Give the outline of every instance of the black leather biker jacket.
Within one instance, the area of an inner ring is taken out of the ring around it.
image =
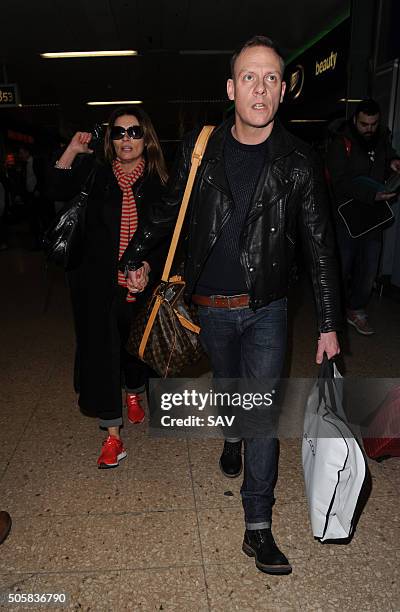
[[[334,331],[341,328],[340,293],[333,233],[323,174],[309,146],[289,133],[276,119],[270,142],[271,160],[262,170],[251,201],[241,237],[240,256],[250,297],[250,308],[255,310],[287,294],[290,271],[292,267],[297,237],[301,236],[301,243],[310,267],[320,332]],[[225,173],[223,155],[225,135],[232,125],[232,119],[218,127],[211,136],[195,181],[183,230],[186,242],[186,256],[185,269],[186,295],[190,299],[205,262],[223,227],[231,215],[234,205]],[[128,263],[134,267],[144,260],[151,262],[151,252],[161,238],[171,231],[176,219],[189,172],[191,155],[198,132],[193,132],[184,139],[181,152],[172,176],[167,196],[152,206],[147,219],[139,227],[121,260],[121,268]]]

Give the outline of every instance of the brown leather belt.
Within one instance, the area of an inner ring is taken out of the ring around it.
[[[240,294],[242,295],[230,296],[224,296],[216,295],[208,296],[196,295],[192,295],[192,302],[198,305],[217,308],[231,308],[229,309],[247,307],[249,304],[249,294]]]

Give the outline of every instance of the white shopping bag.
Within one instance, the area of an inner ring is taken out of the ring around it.
[[[366,473],[366,463],[361,447],[347,424],[342,405],[342,378],[336,367],[326,359],[321,367],[320,377],[314,386],[308,398],[305,412],[302,454],[304,477],[313,535],[321,541],[347,538],[352,534],[354,513]]]

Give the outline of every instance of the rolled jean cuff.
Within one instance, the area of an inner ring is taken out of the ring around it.
[[[122,426],[123,422],[122,417],[117,417],[119,418],[104,420],[106,419],[99,419],[99,427],[103,429],[106,429],[110,427],[118,427]]]
[[[145,385],[143,384],[139,388],[133,389],[131,389],[126,386],[125,387],[125,391],[129,394],[140,394],[145,392]]]
[[[247,522],[246,520],[245,525],[247,530],[253,530],[270,529],[271,527],[271,521],[257,522]]]

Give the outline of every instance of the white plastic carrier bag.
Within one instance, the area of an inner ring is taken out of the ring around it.
[[[355,511],[366,473],[366,462],[359,443],[348,425],[342,404],[342,378],[334,364],[325,358],[320,370],[319,377],[308,398],[305,411],[302,450],[303,470],[313,535],[321,541],[336,539],[345,539],[352,535]]]

